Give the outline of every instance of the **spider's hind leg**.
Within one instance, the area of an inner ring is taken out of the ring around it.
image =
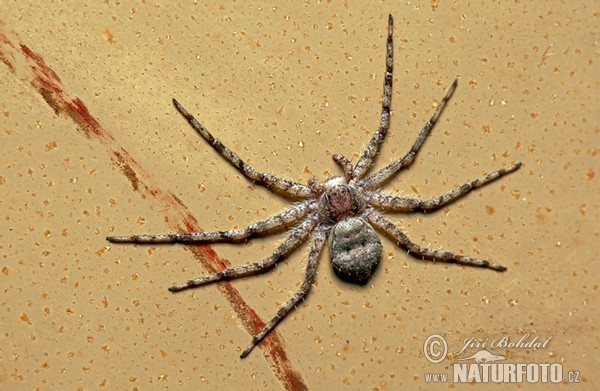
[[[502,265],[494,263],[490,261],[466,256],[445,251],[432,249],[418,245],[411,240],[391,222],[383,217],[378,212],[373,212],[367,216],[368,221],[375,227],[380,230],[394,240],[397,245],[407,250],[413,256],[430,259],[434,261],[460,263],[468,266],[483,267],[499,271],[504,271],[508,268]]]
[[[242,358],[246,357],[259,342],[274,329],[277,324],[296,306],[298,302],[304,298],[309,291],[316,276],[319,256],[324,245],[327,234],[325,230],[319,230],[316,234],[313,240],[308,258],[308,261],[305,273],[305,278],[297,292],[279,309],[275,315],[263,328],[259,333],[255,335],[249,345],[243,351],[240,356]]]

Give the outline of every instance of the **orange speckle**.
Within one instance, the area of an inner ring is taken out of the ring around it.
[[[45,145],[44,151],[47,152],[49,151],[57,148],[57,142],[55,141],[51,141]]]
[[[585,176],[587,180],[592,180],[595,176],[595,171],[593,169],[589,169],[586,173]]]
[[[495,212],[495,208],[489,205],[486,205],[485,208],[487,214],[489,215],[493,215]]]
[[[23,322],[27,323],[31,325],[31,323],[30,319],[28,315],[24,313],[22,313],[19,315],[19,319]]]
[[[107,28],[106,28],[103,30],[102,37],[108,44],[113,44],[115,41],[114,37],[111,31]]]

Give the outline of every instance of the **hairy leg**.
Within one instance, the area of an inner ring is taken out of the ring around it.
[[[388,17],[388,30],[386,56],[386,71],[384,81],[380,126],[373,136],[371,140],[359,159],[354,169],[354,178],[361,179],[371,166],[374,158],[385,138],[390,126],[390,108],[392,96],[393,74],[393,19],[390,14]]]
[[[387,166],[365,178],[363,182],[364,187],[371,190],[378,188],[398,172],[412,164],[418,152],[427,138],[457,86],[457,80],[456,78],[448,89],[430,119],[425,125],[410,150],[405,156],[394,161]]]
[[[174,292],[204,285],[226,279],[232,279],[254,274],[268,270],[279,261],[287,256],[301,244],[306,240],[317,224],[317,218],[309,217],[292,232],[282,244],[275,249],[271,256],[257,262],[227,269],[205,276],[195,279],[189,280],[183,283],[170,287],[169,291]]]
[[[255,183],[266,187],[274,191],[293,198],[307,198],[312,195],[311,190],[308,186],[283,178],[267,173],[260,173],[246,163],[234,152],[224,145],[217,139],[200,123],[174,98],[173,102],[178,111],[183,115],[194,129],[220,154],[232,165],[246,177]]]
[[[510,166],[506,167],[464,184],[436,198],[424,201],[423,200],[386,195],[375,192],[370,194],[369,203],[374,206],[385,210],[395,212],[418,211],[428,212],[436,210],[462,197],[474,189],[482,187],[516,170],[523,164],[519,162]]]
[[[255,236],[276,232],[295,223],[307,215],[316,202],[312,200],[303,202],[281,213],[264,220],[252,224],[245,229],[237,230],[202,232],[186,232],[163,234],[131,235],[123,236],[106,236],[107,240],[114,243],[141,243],[145,244],[168,243],[183,243],[192,244],[226,242],[236,243],[241,242]]]
[[[411,255],[423,258],[427,258],[434,261],[459,263],[464,265],[490,268],[499,271],[505,271],[507,267],[485,260],[466,256],[440,250],[436,250],[420,246],[410,240],[407,235],[402,232],[391,222],[383,217],[378,212],[373,212],[367,216],[368,221],[376,228],[380,230],[394,240],[397,245],[406,249]]]
[[[305,279],[296,293],[279,309],[275,315],[263,328],[259,333],[255,335],[249,345],[243,351],[240,356],[242,358],[246,357],[251,351],[268,333],[272,331],[279,322],[296,306],[298,302],[304,298],[309,291],[316,276],[319,257],[326,239],[326,231],[321,230],[316,232],[313,240],[308,258],[308,261],[305,273]]]

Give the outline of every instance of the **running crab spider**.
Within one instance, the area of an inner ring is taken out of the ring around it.
[[[168,288],[173,292],[179,291],[227,279],[233,279],[267,271],[311,238],[310,250],[304,280],[300,287],[241,353],[242,358],[246,357],[251,351],[308,293],[317,273],[318,260],[327,240],[329,255],[334,271],[343,279],[363,285],[368,281],[381,259],[382,245],[375,230],[380,231],[413,256],[434,261],[451,262],[503,271],[506,267],[486,260],[424,247],[417,244],[385,217],[382,212],[430,212],[449,204],[470,192],[520,168],[520,162],[498,170],[464,184],[436,198],[424,200],[382,194],[378,190],[383,184],[412,163],[456,88],[457,80],[453,81],[431,117],[422,130],[407,154],[374,173],[367,175],[390,126],[390,106],[392,97],[393,67],[393,20],[390,14],[388,21],[385,74],[380,125],[355,165],[342,155],[335,154],[331,157],[342,169],[343,175],[327,179],[322,185],[311,179],[307,185],[267,173],[262,173],[247,164],[236,154],[209,133],[177,100],[172,99],[176,108],[196,131],[225,159],[252,182],[268,188],[274,192],[299,201],[292,207],[263,221],[256,222],[244,229],[208,232],[187,232],[151,235],[108,236],[106,240],[116,243],[170,243],[201,244],[225,242],[242,242],[257,236],[266,235],[294,226],[285,240],[266,258],[258,262],[226,269],[216,273],[187,281]]]

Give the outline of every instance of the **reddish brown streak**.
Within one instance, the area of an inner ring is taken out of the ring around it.
[[[134,190],[140,193],[144,198],[148,197],[160,203],[172,228],[188,232],[201,230],[195,217],[191,215],[182,201],[169,191],[163,191],[156,183],[152,176],[124,149],[120,146],[109,131],[92,115],[83,101],[76,96],[72,98],[65,91],[60,77],[45,62],[41,56],[22,43],[17,46],[4,34],[0,33],[0,60],[18,77],[30,81],[31,84],[56,113],[65,115],[73,120],[87,137],[93,138],[100,142],[115,159],[120,171],[128,178]],[[279,334],[273,332],[260,344],[270,352],[266,357],[284,387],[291,390],[300,390],[307,389],[301,374],[293,369],[285,351]],[[265,324],[251,307],[246,303],[241,295],[230,282],[224,281],[217,286],[227,298],[250,334],[254,335],[263,328]],[[228,263],[219,258],[210,245],[189,246],[194,255],[210,273],[230,267]],[[25,65],[21,65],[21,59],[25,59]]]

